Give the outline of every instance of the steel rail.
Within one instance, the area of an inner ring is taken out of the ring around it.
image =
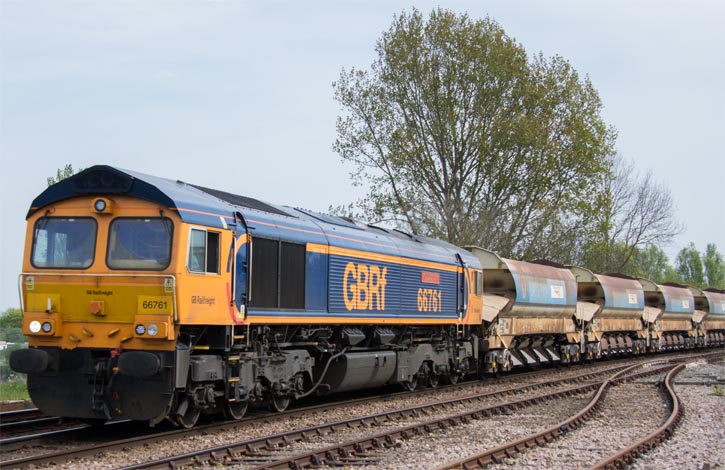
[[[45,427],[58,425],[63,422],[63,418],[48,416],[20,420],[9,422],[4,422],[0,423],[0,446],[6,438],[4,437],[8,431],[15,432],[19,430],[24,430],[28,428]]]
[[[32,465],[39,465],[62,462],[75,458],[91,456],[103,452],[140,446],[171,439],[176,439],[228,429],[232,429],[242,425],[252,425],[254,422],[302,415],[315,411],[358,405],[373,401],[377,402],[402,396],[425,395],[446,390],[462,390],[478,386],[496,384],[487,379],[460,383],[455,385],[443,386],[433,389],[420,389],[413,392],[408,391],[391,393],[387,395],[378,395],[332,403],[328,402],[289,410],[281,413],[267,414],[260,416],[250,416],[237,421],[229,421],[204,425],[198,425],[190,429],[178,429],[113,441],[97,443],[85,446],[62,450],[46,454],[5,461],[0,466],[11,465],[15,468],[22,468]],[[561,381],[572,381],[588,377],[593,377],[613,371],[623,369],[627,365],[620,365],[597,371],[588,371],[577,376],[559,379]],[[549,373],[549,371],[534,371],[503,377],[499,383],[520,380],[525,377],[535,377]],[[534,387],[543,387],[549,385],[551,381],[537,383],[523,387],[513,387],[493,393],[517,393],[525,388]],[[50,434],[46,437],[56,438],[64,434],[59,433],[54,435]],[[42,438],[41,436],[25,438],[31,441]],[[83,429],[68,431],[68,433],[82,431]],[[466,399],[462,396],[459,400]]]
[[[10,466],[17,468],[71,460],[75,458],[90,456],[116,449],[126,449],[158,442],[228,429],[234,429],[241,425],[253,425],[254,422],[272,419],[283,419],[287,417],[307,414],[312,411],[358,405],[370,401],[396,397],[400,395],[411,395],[411,392],[400,392],[382,396],[376,396],[320,405],[315,405],[291,410],[281,413],[256,417],[250,417],[237,421],[231,421],[200,426],[187,430],[181,429],[141,436],[104,443],[98,443],[73,449],[57,451],[53,453],[1,462],[0,466]],[[482,384],[491,384],[490,379],[462,383],[455,385],[433,389],[418,390],[413,394],[424,394],[439,391],[446,388],[453,389],[461,389]],[[499,379],[503,382],[518,380],[524,377],[541,375],[540,371],[507,376]],[[627,366],[618,366],[606,370],[590,372],[581,376],[592,376],[623,368]],[[531,386],[540,387],[548,385],[552,382],[542,382]],[[511,389],[515,393],[529,387],[515,387]],[[573,381],[577,377],[569,377],[560,381]],[[590,364],[580,364],[581,367],[588,367]],[[628,359],[622,358],[622,362]]]
[[[537,446],[542,447],[559,437],[574,429],[593,416],[601,404],[609,387],[633,378],[660,373],[664,369],[681,366],[667,366],[630,375],[625,375],[640,365],[636,365],[616,374],[611,378],[601,383],[593,397],[584,408],[574,415],[559,423],[544,430],[472,456],[438,467],[437,470],[461,469],[470,469],[483,468],[487,465],[499,463],[504,459],[513,457],[523,450]]]
[[[546,387],[558,382],[576,381],[577,377],[522,387],[517,387],[497,392],[490,392],[474,396],[466,397],[340,421],[214,447],[126,467],[122,470],[130,470],[164,468],[175,468],[187,465],[212,465],[240,463],[245,459],[251,458],[257,463],[261,451],[274,451],[293,443],[308,439],[312,437],[330,434],[341,428],[357,428],[380,424],[399,418],[417,418],[423,414],[453,403],[463,403],[470,400],[486,398],[496,395],[519,393],[525,389],[533,389]],[[372,449],[393,446],[398,440],[468,422],[472,419],[487,417],[551,399],[558,399],[595,390],[601,382],[597,382],[544,395],[481,408],[383,433],[362,439],[263,464],[256,468],[301,468],[320,465],[336,465],[360,461],[360,455]],[[640,365],[619,368],[618,375]],[[657,373],[660,369],[646,371],[640,374],[647,375]],[[609,370],[598,373],[600,375],[613,372]]]
[[[242,425],[247,425],[259,420],[277,419],[296,416],[318,410],[324,410],[335,407],[353,406],[372,401],[377,401],[396,398],[401,396],[424,395],[449,389],[454,390],[462,390],[486,384],[485,380],[475,380],[451,385],[444,385],[434,389],[418,389],[414,391],[402,391],[381,395],[376,395],[310,405],[298,408],[293,408],[281,413],[258,415],[253,413],[240,420],[219,422],[208,424],[198,425],[191,429],[175,429],[167,431],[156,432],[152,436],[146,435],[115,441],[120,445],[127,446],[142,445],[168,439],[176,439],[220,430],[229,429]],[[50,438],[55,440],[59,437],[68,438],[74,433],[82,432],[90,426],[83,425],[81,427],[37,434],[20,436],[0,440],[0,447],[4,451],[11,451],[21,446],[44,443],[43,439]],[[102,443],[76,448],[79,456],[90,455],[94,454],[96,449],[100,449],[106,443]],[[57,457],[61,461],[65,460],[63,455],[68,451],[59,451],[48,455],[48,460],[43,460],[44,456],[28,457],[28,459],[38,459],[38,464],[52,462],[51,458]],[[511,381],[524,377],[542,375],[541,371],[534,371],[508,376],[500,379],[504,382]],[[32,462],[24,464],[21,459],[13,460],[21,467],[33,464]],[[26,410],[7,412],[9,417],[12,414],[19,415]],[[110,442],[107,450],[112,450],[114,442]],[[110,422],[105,425],[115,424],[118,422]]]
[[[350,399],[331,403],[315,404],[304,407],[291,409],[280,413],[253,415],[248,416],[240,420],[220,422],[196,426],[190,429],[176,429],[111,441],[91,444],[70,449],[64,449],[51,453],[0,462],[0,467],[23,468],[33,465],[40,465],[64,462],[75,458],[92,456],[103,452],[138,447],[171,439],[180,439],[201,434],[252,425],[256,422],[263,422],[272,419],[281,419],[303,415],[315,411],[322,411],[333,408],[353,406],[373,401],[395,398],[400,396],[423,395],[447,389],[460,390],[479,385],[485,381],[474,381],[439,387],[435,389],[420,389],[413,392],[404,391],[381,395]],[[17,442],[13,447],[5,446],[6,442],[2,440],[3,450],[13,450],[20,445],[33,442],[44,437],[56,438],[76,432],[84,432],[84,429],[61,431],[55,434],[47,434],[40,436],[26,436],[27,442]]]
[[[254,467],[255,470],[302,468],[316,467],[322,465],[345,465],[348,461],[358,459],[360,454],[365,455],[369,451],[397,446],[401,439],[407,439],[416,435],[422,435],[454,425],[464,424],[473,419],[490,416],[505,411],[516,409],[550,400],[581,394],[602,387],[597,384],[590,384],[576,388],[552,393],[544,396],[534,397],[509,404],[500,405],[481,410],[482,414],[476,412],[470,413],[462,413],[458,415],[415,425],[402,429],[377,434],[377,435],[314,451]],[[633,366],[617,373],[617,377],[621,376],[638,366]],[[635,375],[650,375],[658,371],[646,371]],[[609,379],[606,383],[614,379]]]
[[[669,438],[681,421],[683,410],[679,398],[675,392],[673,384],[675,376],[686,366],[682,363],[671,370],[663,381],[662,385],[670,409],[670,413],[660,427],[637,442],[609,457],[603,459],[590,468],[596,470],[604,469],[608,470],[625,468],[633,463],[633,461],[641,455],[651,450]]]
[[[22,447],[25,447],[34,443],[41,444],[43,439],[54,438],[81,431],[86,430],[93,427],[87,424],[78,424],[68,428],[46,431],[33,434],[19,436],[2,439],[0,442],[0,448],[2,448],[3,452],[12,451]],[[5,466],[7,462],[0,462],[0,467]]]
[[[24,409],[0,412],[0,428],[5,425],[13,422],[20,421],[28,419],[33,419],[38,417],[42,417],[47,416],[37,408],[27,408],[29,409]]]
[[[244,463],[243,459],[248,456],[256,460],[261,451],[274,451],[288,445],[315,437],[331,434],[342,428],[361,428],[379,424],[398,418],[417,418],[421,415],[410,410],[398,410],[392,412],[335,422],[239,442],[131,466],[122,469],[129,470],[167,468],[175,468],[187,465],[192,465]],[[491,416],[509,410],[513,410],[535,402],[540,402],[547,399],[571,396],[574,392],[569,389],[540,397],[521,400],[479,409],[440,420],[407,427],[403,429],[379,434],[368,438],[322,449],[265,464],[256,468],[304,468],[311,465],[338,465],[340,459],[335,454],[347,459],[355,454],[392,444],[399,438],[407,438],[437,429],[468,422],[472,419]],[[574,389],[576,391],[590,389],[592,384]]]
[[[566,433],[571,429],[575,429],[586,418],[591,416],[589,404],[584,410],[573,417],[551,428],[515,442],[510,443],[438,468],[437,470],[482,468],[486,465],[500,462],[507,457],[512,457],[524,449],[536,446],[542,446]],[[685,365],[680,363],[689,359],[671,361],[679,364],[674,365],[662,383],[666,390],[666,395],[673,411],[662,426],[641,441],[596,464],[592,469],[624,469],[635,457],[657,445],[670,436],[681,418],[682,410],[672,385],[675,376]],[[598,398],[603,398],[608,387],[623,382],[623,377],[613,378],[609,384],[603,383],[601,393],[597,393]],[[709,361],[722,357],[721,352],[703,354],[699,356]],[[575,418],[580,418],[572,423]]]

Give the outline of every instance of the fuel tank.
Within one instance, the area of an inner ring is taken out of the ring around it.
[[[353,352],[344,354],[331,365],[326,377],[327,393],[333,393],[366,388],[379,387],[389,382],[396,371],[397,357],[395,351],[377,351],[375,352]]]

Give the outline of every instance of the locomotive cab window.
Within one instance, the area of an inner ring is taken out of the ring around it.
[[[216,232],[193,228],[190,233],[189,244],[189,253],[187,266],[190,272],[201,273],[210,273],[219,274],[219,246],[220,234]]]
[[[483,275],[481,271],[474,271],[475,291],[475,295],[480,297],[483,293]]]
[[[97,224],[93,218],[77,218],[43,217],[36,222],[34,231],[31,258],[32,265],[37,268],[50,268],[83,269],[90,267],[93,262],[95,252]]]
[[[109,230],[109,238],[107,256],[107,266],[112,269],[129,270],[163,270],[170,264],[171,254],[173,223],[169,218],[117,218],[112,221]]]

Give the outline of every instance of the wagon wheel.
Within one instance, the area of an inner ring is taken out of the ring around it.
[[[238,420],[242,418],[245,414],[247,410],[248,406],[248,401],[244,400],[240,400],[238,401],[228,401],[225,403],[224,410],[226,415],[229,419]]]
[[[277,412],[282,412],[286,410],[290,403],[290,396],[272,396],[270,402],[270,410]]]

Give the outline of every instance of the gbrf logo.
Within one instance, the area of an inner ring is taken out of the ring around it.
[[[343,284],[343,293],[345,305],[348,311],[357,310],[376,310],[380,311],[385,310],[385,295],[387,267],[381,267],[374,265],[359,264],[348,261],[344,271]]]

